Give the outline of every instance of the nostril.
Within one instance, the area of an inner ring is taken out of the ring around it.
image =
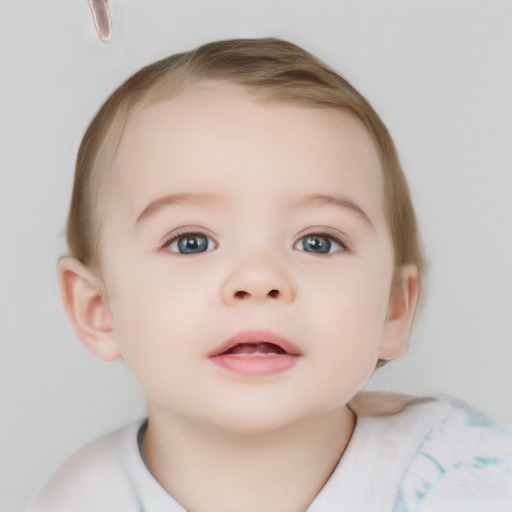
[[[234,297],[238,299],[244,299],[252,295],[248,292],[241,290],[234,292]],[[271,298],[277,298],[281,295],[280,294],[279,290],[275,289],[273,289],[268,292],[267,296]]]

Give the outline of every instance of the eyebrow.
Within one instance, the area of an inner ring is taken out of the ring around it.
[[[166,207],[179,205],[198,204],[213,204],[221,201],[221,197],[217,195],[206,193],[178,193],[174,194],[168,194],[152,201],[139,215],[135,223],[136,225],[142,221],[160,211]],[[307,206],[312,204],[327,205],[331,205],[354,213],[371,227],[375,230],[374,226],[366,212],[355,202],[349,198],[338,194],[312,194],[303,198],[298,202],[298,206]]]
[[[313,194],[306,197],[300,201],[301,205],[317,204],[324,205],[331,205],[342,209],[351,211],[368,224],[372,229],[376,229],[364,209],[351,199],[342,195],[336,194]]]
[[[139,215],[135,223],[136,225],[140,222],[169,206],[176,206],[191,204],[206,204],[206,205],[220,202],[221,198],[219,196],[207,193],[178,193],[174,194],[168,194],[152,201]]]

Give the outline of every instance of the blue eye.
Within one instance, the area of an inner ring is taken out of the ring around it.
[[[203,234],[197,233],[185,233],[177,236],[167,243],[166,247],[172,252],[183,254],[196,254],[208,251],[214,249],[215,245],[212,239]]]
[[[303,237],[298,241],[294,247],[295,249],[316,254],[329,254],[345,250],[347,246],[329,236],[320,234],[311,234]]]

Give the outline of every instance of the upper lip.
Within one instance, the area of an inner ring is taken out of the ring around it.
[[[296,356],[301,355],[300,349],[293,343],[284,337],[272,331],[260,329],[258,330],[249,330],[241,331],[231,336],[225,340],[217,347],[208,354],[208,357],[218,356],[228,351],[233,347],[239,344],[248,344],[267,343],[275,345],[279,347],[287,354]]]

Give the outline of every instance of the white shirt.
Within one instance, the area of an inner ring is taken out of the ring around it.
[[[358,417],[355,430],[344,454],[332,475],[306,512],[436,511],[457,512],[512,512],[512,429],[495,423],[463,403],[445,396],[402,402],[397,408],[400,412],[391,412],[395,406],[387,407],[387,402],[396,404],[396,397],[371,393],[353,402]],[[136,439],[142,420],[111,433],[89,444],[69,459],[28,505],[26,512],[187,512],[155,480],[144,463]]]

